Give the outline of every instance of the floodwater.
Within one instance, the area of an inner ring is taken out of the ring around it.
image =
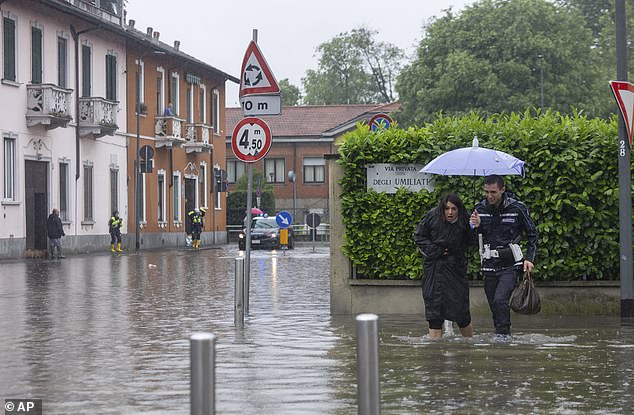
[[[356,337],[353,317],[334,317],[329,314],[329,259],[327,247],[302,247],[290,252],[253,251],[251,258],[250,312],[242,329],[233,326],[234,258],[239,255],[235,244],[196,252],[181,250],[135,254],[79,256],[54,261],[38,260],[0,262],[0,400],[10,398],[41,398],[45,414],[189,414],[189,336],[196,331],[216,334],[216,413],[221,414],[356,414]],[[383,414],[631,414],[634,406],[634,328],[621,326],[618,317],[565,317],[561,316],[514,316],[514,337],[508,342],[495,341],[489,316],[474,316],[477,335],[469,340],[451,334],[439,341],[428,340],[421,316],[379,316],[381,409]]]

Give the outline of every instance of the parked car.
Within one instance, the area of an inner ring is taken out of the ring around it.
[[[251,249],[281,249],[280,238],[280,228],[276,221],[275,217],[255,217],[252,219],[251,234]],[[239,250],[246,250],[246,229],[245,227],[239,235],[238,244]],[[294,249],[294,237],[291,229],[289,227],[288,232],[288,249]]]

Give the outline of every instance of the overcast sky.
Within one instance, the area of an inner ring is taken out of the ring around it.
[[[127,18],[136,20],[136,29],[143,31],[149,26],[160,33],[160,40],[170,45],[176,40],[181,40],[180,50],[238,78],[242,61],[248,45],[253,36],[253,29],[258,29],[258,44],[277,80],[288,78],[291,83],[301,88],[301,79],[308,69],[317,69],[318,61],[315,52],[318,45],[330,40],[337,35],[361,26],[378,31],[377,40],[391,43],[405,50],[411,57],[422,34],[422,27],[432,16],[441,16],[447,8],[459,11],[476,0],[308,0],[128,0]],[[238,107],[238,86],[231,82],[227,82],[227,106]]]

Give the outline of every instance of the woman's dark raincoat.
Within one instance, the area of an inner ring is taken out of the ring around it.
[[[468,246],[475,243],[475,232],[467,226],[463,228],[459,225],[459,221],[452,223],[443,220],[434,208],[423,219],[418,225],[414,235],[414,240],[423,256],[424,281],[422,285],[425,308],[426,320],[448,320],[457,322],[461,327],[466,326],[470,322],[469,303],[469,289],[467,277],[467,250]],[[468,223],[467,217],[462,223]]]

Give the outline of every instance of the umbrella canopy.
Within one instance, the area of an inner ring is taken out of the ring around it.
[[[251,213],[253,214],[260,215],[258,214],[263,214],[264,212],[258,208],[256,207],[252,207],[251,209]]]
[[[477,136],[473,140],[472,147],[459,148],[442,154],[431,161],[419,171],[423,173],[429,173],[450,176],[454,175],[469,176],[486,176],[491,174],[504,175],[524,175],[524,161],[501,151],[479,147]]]

